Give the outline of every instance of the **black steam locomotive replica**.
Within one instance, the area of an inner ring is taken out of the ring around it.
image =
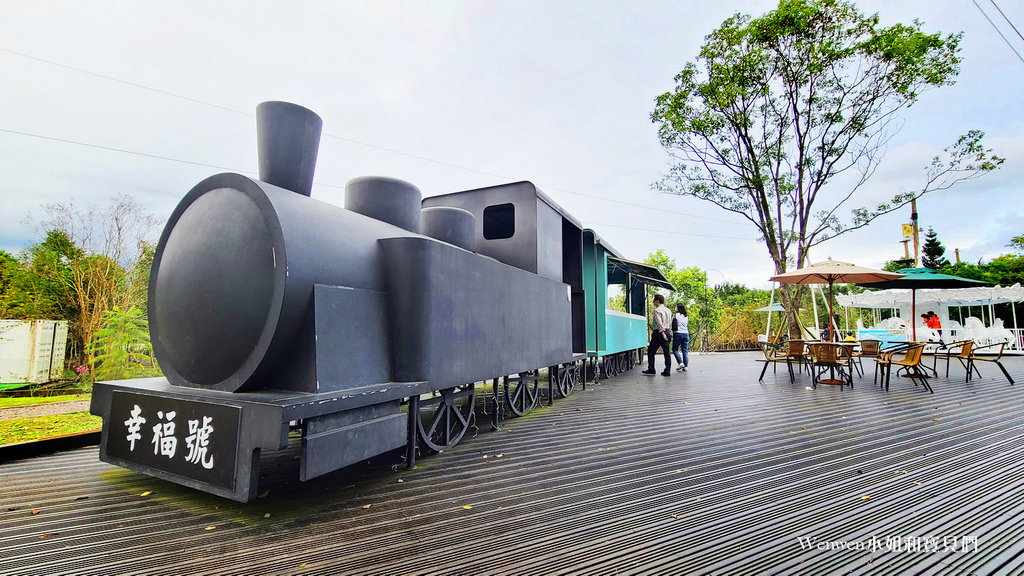
[[[434,451],[455,445],[472,425],[477,382],[492,382],[494,413],[524,414],[538,402],[539,369],[548,369],[548,397],[569,395],[583,377],[585,359],[593,358],[608,375],[632,366],[647,331],[610,351],[599,325],[607,298],[600,289],[586,295],[584,274],[625,283],[632,322],[643,324],[644,284],[668,285],[659,272],[622,259],[531,183],[524,182],[427,198],[409,183],[389,178],[363,177],[348,182],[344,209],[310,198],[322,122],[312,111],[285,102],[265,102],[257,110],[260,180],[229,172],[208,177],[188,192],[171,215],[157,246],[149,288],[149,320],[153,349],[166,378],[103,382],[94,387],[91,412],[103,417],[101,460],[242,502],[256,498],[261,451],[286,449],[291,429],[301,428],[300,480],[307,480],[404,446],[411,465],[420,446]]]

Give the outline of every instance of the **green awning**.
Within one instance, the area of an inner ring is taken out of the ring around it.
[[[630,274],[635,278],[645,284],[664,288],[671,291],[675,291],[674,287],[658,268],[650,265],[609,256],[608,261],[609,269],[618,269]]]

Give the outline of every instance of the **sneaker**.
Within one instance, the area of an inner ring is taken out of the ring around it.
[[[685,372],[686,370],[687,372],[687,367],[685,366],[684,366],[680,369]]]
[[[655,373],[655,371],[651,370],[645,370],[641,372],[641,373],[645,375],[654,375]]]
[[[671,376],[671,370],[667,369],[661,373],[661,375],[666,376]]]
[[[678,371],[683,371],[685,370],[685,366],[681,365],[680,365],[675,369]]]

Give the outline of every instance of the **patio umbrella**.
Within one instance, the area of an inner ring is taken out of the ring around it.
[[[983,286],[989,286],[989,283],[935,272],[928,268],[919,267],[899,269],[898,273],[904,275],[897,279],[868,283],[857,283],[866,288],[891,289],[911,289],[911,314],[912,340],[916,340],[916,289],[936,289],[967,288]]]
[[[902,274],[858,266],[848,263],[830,260],[813,263],[803,268],[775,276],[769,279],[780,283],[801,284],[828,284],[829,290],[828,319],[831,327],[833,313],[833,283],[852,283],[859,284],[873,282],[878,282],[900,278]],[[830,339],[834,337],[835,329],[830,329]]]

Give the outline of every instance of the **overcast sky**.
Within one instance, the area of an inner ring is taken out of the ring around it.
[[[77,2],[0,0],[0,249],[17,252],[39,237],[22,224],[26,214],[47,202],[102,204],[118,193],[130,193],[163,221],[193,184],[222,170],[256,173],[254,107],[265,100],[289,100],[318,112],[325,124],[312,196],[341,206],[345,182],[361,175],[384,175],[411,181],[426,196],[528,179],[630,258],[640,260],[661,247],[682,267],[709,269],[709,279],[766,288],[774,268],[752,224],[694,199],[655,193],[651,187],[669,167],[649,118],[656,96],[673,88],[673,76],[696,55],[705,35],[736,11],[758,15],[773,8],[773,2],[614,2],[608,1],[336,2]],[[926,31],[964,32],[962,72],[956,85],[928,92],[903,115],[904,125],[856,207],[922,186],[928,161],[970,128],[987,132],[987,143],[1008,160],[1001,171],[919,201],[922,228],[934,227],[952,259],[954,247],[970,262],[1004,253],[1010,237],[1023,233],[1024,65],[971,0],[910,0],[897,3],[858,2],[862,12],[879,12],[884,24],[922,19]],[[830,258],[876,267],[902,255],[899,224],[909,219],[909,208],[814,249],[811,260]],[[1022,55],[1024,42],[988,0],[976,0]],[[1024,5],[998,0],[1007,18],[1024,31]]]

